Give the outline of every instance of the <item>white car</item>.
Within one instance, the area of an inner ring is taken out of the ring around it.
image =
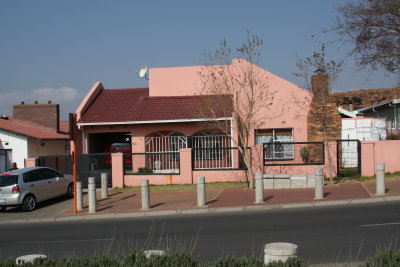
[[[36,207],[36,203],[42,201],[67,194],[68,197],[73,197],[73,179],[71,175],[65,175],[53,169],[45,167],[35,167],[33,168],[24,168],[10,171],[0,174],[0,211],[4,211],[7,207],[20,206],[25,211],[33,211]]]

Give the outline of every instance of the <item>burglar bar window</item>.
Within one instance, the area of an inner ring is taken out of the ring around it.
[[[287,143],[293,142],[293,129],[259,129],[255,131],[255,145],[264,144],[265,148],[265,160],[294,160],[294,153],[293,144],[284,144]]]

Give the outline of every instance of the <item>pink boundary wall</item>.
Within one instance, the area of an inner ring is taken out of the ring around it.
[[[245,182],[245,171],[241,170],[215,171],[192,171],[192,149],[188,148],[180,150],[180,175],[124,175],[123,164],[123,153],[118,153],[112,154],[112,179],[113,181],[112,188],[128,186],[140,186],[141,180],[148,179],[150,183],[154,185],[177,184],[195,184],[197,181],[196,177],[201,176],[205,176],[207,182],[228,182],[226,181],[235,182]]]
[[[361,142],[361,166],[362,170],[361,172],[362,176],[375,176],[375,168],[377,163],[385,163],[385,172],[391,173],[395,172],[400,171],[400,140],[384,140],[382,141],[367,141]]]

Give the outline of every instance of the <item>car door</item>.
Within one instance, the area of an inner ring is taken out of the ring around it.
[[[37,202],[45,200],[49,198],[50,189],[50,185],[46,179],[43,176],[40,169],[36,169],[28,172],[24,174],[24,181],[26,190],[27,190],[35,196]]]
[[[51,198],[59,196],[65,194],[67,190],[66,188],[65,181],[64,177],[58,172],[54,170],[45,168],[41,170],[44,176],[50,185],[49,198]]]

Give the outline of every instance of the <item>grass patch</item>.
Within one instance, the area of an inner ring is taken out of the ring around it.
[[[364,176],[357,176],[355,177],[341,177],[333,178],[335,184],[348,183],[366,182],[371,181],[375,181],[377,177],[373,176],[366,177]],[[392,180],[390,179],[396,180],[400,180],[400,172],[396,172],[394,173],[386,173],[385,176],[385,180]],[[325,183],[330,183],[330,181],[327,177],[325,180]]]
[[[173,184],[171,185],[150,185],[150,190],[154,192],[161,191],[193,191],[197,190],[197,185],[195,184]],[[211,183],[207,183],[206,185],[206,189],[219,189],[240,188],[246,188],[248,187],[247,183],[241,182],[215,182]],[[112,189],[111,192],[140,192],[142,187],[138,186],[132,186],[134,187],[130,187],[116,188]]]

